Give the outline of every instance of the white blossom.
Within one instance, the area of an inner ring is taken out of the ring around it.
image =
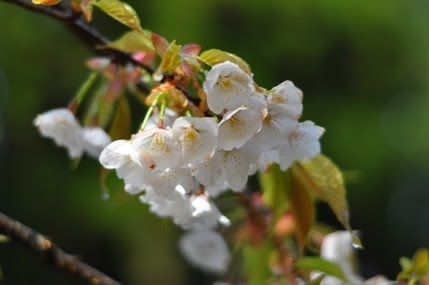
[[[284,108],[282,108],[275,104],[268,104],[267,109],[267,115],[263,118],[262,126],[259,132],[255,134],[249,142],[249,147],[254,148],[253,152],[261,152],[272,149],[277,148],[282,145],[286,137],[287,137],[297,128],[298,124],[298,120],[290,116]]]
[[[250,164],[247,154],[239,149],[234,149],[230,151],[221,150],[216,152],[213,157],[209,160],[196,166],[194,170],[194,175],[198,182],[207,187],[222,187],[226,181],[234,191],[242,191],[247,183]]]
[[[98,158],[105,147],[111,142],[111,138],[110,137],[102,128],[98,127],[87,127],[83,128],[83,138],[84,148],[88,155],[89,155],[95,158]]]
[[[278,85],[272,89],[268,96],[268,102],[279,106],[285,110],[292,117],[297,119],[301,116],[303,107],[302,102],[303,94],[301,90],[296,87],[292,82],[287,80]]]
[[[171,127],[176,119],[178,118],[177,112],[169,108],[165,108],[164,114],[162,118],[162,122],[164,127],[170,126]],[[158,127],[159,121],[159,112],[156,108],[150,117],[144,129],[148,129]]]
[[[223,237],[217,232],[210,230],[206,230],[202,231],[191,231],[186,233],[180,238],[179,247],[185,258],[193,265],[205,271],[213,273],[222,274],[227,270],[230,259],[230,251]]]
[[[377,275],[367,280],[362,284],[367,285],[390,285],[397,284],[395,281],[389,280],[385,277],[381,275]]]
[[[170,128],[168,126],[167,129],[155,128],[146,129],[136,134],[131,138],[130,142],[135,152],[133,152],[131,158],[137,163],[150,169],[163,171],[169,168],[173,168],[179,165],[182,160],[180,150],[175,142]]]
[[[278,148],[278,162],[282,170],[286,170],[294,161],[299,160],[305,160],[310,159],[320,153],[321,149],[319,139],[324,132],[324,128],[317,126],[313,122],[309,121],[305,121],[298,124],[297,128],[292,132],[284,142],[284,144]]]
[[[170,196],[171,199],[168,200],[163,197],[159,195],[153,190],[147,190],[144,195],[140,195],[140,200],[145,203],[149,205],[150,211],[161,217],[169,217],[173,219],[174,223],[180,226],[187,225],[189,224],[189,220],[192,218],[193,208],[190,200],[185,193],[184,189],[181,186],[177,186],[172,192]]]
[[[42,136],[50,138],[59,146],[64,146],[67,150],[70,158],[79,158],[83,154],[84,148],[82,129],[79,123],[76,119],[74,115],[69,109],[62,108],[60,109],[53,109],[37,116],[33,122],[38,129]]]
[[[222,63],[214,65],[211,70],[207,73],[203,87],[207,95],[207,104],[210,110],[217,114],[221,113],[225,110],[233,110],[243,105],[248,106],[252,104],[253,96],[255,89],[253,79],[237,65],[229,61],[226,61]]]
[[[213,156],[209,159],[193,167],[192,171],[194,176],[198,182],[207,187],[211,187],[211,186],[215,187],[219,185],[223,185],[226,180],[226,174],[221,167],[222,163],[222,158],[219,151],[216,151]]]
[[[173,134],[180,142],[183,159],[185,165],[194,165],[210,158],[213,154],[217,145],[218,127],[213,118],[203,118],[181,117],[173,123],[172,130]]]
[[[352,245],[352,239],[350,233],[346,231],[336,231],[325,236],[322,243],[320,255],[322,258],[335,263],[342,269],[345,275],[352,284],[356,285],[363,284],[363,278],[357,275],[355,271],[355,251]],[[343,281],[342,281],[335,277],[331,276],[326,276],[321,280],[321,285],[344,285]]]
[[[219,124],[219,129],[218,148],[225,150],[231,150],[234,148],[240,148],[261,129],[263,119],[266,114],[266,108],[259,111],[245,107],[246,106],[242,106],[238,108],[225,114],[222,120]]]
[[[131,194],[137,194],[141,192],[150,188],[150,186],[147,180],[150,176],[146,169],[131,160],[127,160],[127,162],[121,166],[116,169],[116,173],[119,178],[124,180],[125,187],[125,191]]]
[[[191,198],[191,202],[194,209],[192,215],[192,223],[191,228],[200,230],[214,228],[222,219],[225,224],[228,219],[222,215],[214,203],[207,197],[203,195],[195,195]]]
[[[171,195],[179,184],[187,194],[194,188],[194,179],[191,174],[191,170],[188,168],[172,168],[161,172],[152,170],[147,171],[148,174],[146,180],[151,189],[159,195],[168,200],[174,199],[174,196]]]
[[[131,159],[130,154],[132,150],[131,145],[128,140],[116,140],[111,143],[104,148],[99,157],[99,161],[102,166],[107,169],[115,169],[124,165],[127,161]]]
[[[148,175],[147,169],[146,169],[134,162],[131,158],[131,153],[134,151],[129,141],[127,140],[116,140],[108,145],[105,149],[101,152],[99,160],[103,167],[107,169],[116,169],[116,172],[119,178],[123,179],[125,184],[125,190],[131,194],[135,194],[142,191],[148,187],[147,179]]]
[[[220,194],[225,192],[231,188],[231,185],[226,182],[223,183],[219,185],[209,185],[204,187],[205,191],[209,197],[214,198],[215,198],[220,195]]]

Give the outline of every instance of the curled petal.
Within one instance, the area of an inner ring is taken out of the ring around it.
[[[230,253],[227,244],[221,235],[214,231],[206,230],[204,231],[191,231],[182,236],[179,242],[179,246],[186,259],[195,266],[200,268],[205,271],[219,274],[223,273],[227,270],[230,258]]]
[[[85,127],[83,130],[83,139],[85,151],[91,156],[95,158],[98,158],[103,150],[111,141],[111,139],[109,135],[102,129],[98,127]]]
[[[107,169],[115,169],[120,167],[124,165],[130,158],[129,158],[131,150],[131,146],[128,140],[116,140],[111,143],[104,148],[100,155],[99,160],[103,167]]]
[[[65,108],[60,109],[54,109],[39,115],[35,119],[33,123],[38,129],[42,136],[50,138],[59,146],[64,146],[68,151],[70,158],[78,158],[82,155],[84,148],[82,129],[79,123],[76,119],[71,111]]]

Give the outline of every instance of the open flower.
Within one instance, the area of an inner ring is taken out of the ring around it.
[[[298,124],[297,128],[291,133],[285,141],[283,145],[278,148],[278,161],[274,161],[279,163],[282,170],[286,170],[294,161],[299,160],[305,160],[310,159],[320,153],[321,149],[319,139],[325,131],[322,127],[316,125],[310,121],[306,121]]]
[[[98,159],[101,153],[106,146],[111,142],[111,138],[110,137],[102,128],[98,127],[85,127],[82,132],[83,138],[84,147],[87,154],[93,157]]]
[[[242,106],[238,108],[225,114],[222,120],[219,124],[219,131],[218,148],[225,150],[231,150],[234,148],[239,148],[242,146],[253,136],[260,130],[262,125],[263,119],[266,114],[266,108],[259,111],[245,107],[246,106]]]
[[[137,163],[150,169],[162,171],[166,170],[168,168],[173,168],[179,165],[182,161],[181,153],[174,139],[170,128],[165,129],[157,128],[156,127],[141,131],[133,136],[130,141],[131,145],[135,151],[132,154],[131,158]]]
[[[272,89],[268,96],[268,104],[274,104],[284,109],[291,116],[296,119],[299,119],[301,116],[303,107],[302,102],[303,94],[301,90],[296,87],[290,80],[286,80]]]
[[[33,123],[38,129],[42,136],[50,138],[59,146],[64,146],[68,150],[69,158],[78,158],[82,156],[84,149],[84,144],[82,132],[82,128],[72,112],[68,109],[64,108],[54,109],[39,115],[35,119]]]
[[[193,165],[208,159],[212,156],[217,144],[218,127],[213,118],[203,118],[181,117],[176,119],[172,127],[173,134],[178,140],[180,142],[183,159],[185,165]]]
[[[215,152],[214,156],[209,160],[196,166],[193,171],[194,175],[198,182],[207,187],[223,187],[226,181],[233,191],[242,191],[244,188],[248,180],[248,176],[250,165],[248,154],[244,151],[240,149],[234,149],[230,151],[220,150]]]
[[[99,159],[102,166],[107,169],[115,169],[118,177],[124,180],[126,191],[131,194],[136,194],[144,190],[149,187],[147,181],[147,173],[146,169],[142,167],[131,159],[131,154],[134,150],[128,140],[116,140],[108,145],[101,153]]]
[[[174,223],[180,226],[187,225],[189,224],[189,220],[192,218],[193,208],[190,200],[187,196],[184,190],[181,186],[177,186],[171,193],[168,200],[163,197],[159,195],[153,190],[147,190],[144,195],[142,195],[139,197],[142,202],[149,205],[150,211],[157,215],[161,217],[170,217],[173,219]]]
[[[350,233],[346,231],[338,231],[331,233],[324,237],[322,245],[320,254],[322,258],[335,263],[338,264],[351,284],[357,285],[359,284],[363,284],[363,278],[356,274],[354,261],[355,263],[356,256],[355,252],[352,246],[352,239]],[[344,284],[344,282],[335,277],[331,276],[327,276],[322,279],[321,284],[324,285],[340,285]]]
[[[225,110],[233,110],[243,105],[248,107],[252,102],[252,94],[254,94],[255,89],[253,79],[237,65],[229,61],[225,61],[225,62],[215,65],[212,68],[206,75],[206,80],[203,84],[203,88],[207,95],[207,103],[210,110],[217,114],[221,113]]]
[[[200,268],[205,271],[220,274],[224,273],[228,268],[230,257],[230,252],[226,243],[222,236],[217,232],[210,230],[203,230],[201,231],[192,231],[185,234],[180,238],[179,245],[180,249],[187,260],[193,265]]]
[[[192,205],[194,209],[192,215],[192,223],[190,226],[192,229],[199,230],[211,229],[218,225],[218,223],[223,219],[227,224],[229,220],[224,216],[220,212],[217,207],[207,196],[203,195],[193,195],[191,198]]]
[[[252,152],[262,152],[273,149],[277,148],[282,145],[285,139],[293,131],[297,128],[298,124],[298,120],[290,116],[289,115],[288,111],[282,108],[275,104],[268,104],[267,109],[267,115],[263,118],[262,126],[259,132],[254,135],[248,143],[249,147],[253,149]]]

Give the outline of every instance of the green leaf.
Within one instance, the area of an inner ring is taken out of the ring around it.
[[[6,235],[0,234],[0,243],[6,243],[10,241],[10,237]]]
[[[260,174],[259,179],[263,193],[263,198],[264,202],[272,211],[277,219],[279,218],[288,210],[292,211],[295,226],[294,233],[300,246],[305,246],[307,240],[307,236],[314,221],[315,212],[313,199],[307,189],[301,184],[299,180],[293,177],[290,171],[285,172],[281,170],[278,164],[273,164],[264,172]]]
[[[313,271],[319,271],[328,275],[336,277],[346,282],[348,281],[348,280],[343,271],[338,264],[332,262],[321,258],[319,257],[304,257],[300,259],[295,263],[295,267],[299,269],[303,269]]]
[[[326,202],[334,213],[345,229],[349,231],[352,236],[352,240],[354,248],[362,248],[362,244],[356,234],[353,233],[349,221],[349,210],[346,198],[346,192],[343,179],[341,172],[335,164],[330,159],[323,155],[319,155],[312,159],[307,161],[298,161],[292,165],[291,169],[293,177],[299,181],[307,190],[312,191],[318,195],[320,199]]]
[[[256,246],[246,245],[243,250],[243,257],[245,262],[244,267],[246,275],[248,282],[245,284],[252,285],[258,285],[265,284],[267,279],[271,276],[271,272],[268,263],[269,258],[272,251],[272,247],[267,243]]]
[[[118,0],[96,0],[92,5],[96,6],[111,17],[123,24],[134,30],[142,30],[139,18],[137,14],[131,6],[126,3],[122,2]]]
[[[401,257],[399,261],[400,264],[402,269],[405,270],[406,270],[412,267],[412,260],[410,258],[406,257]]]
[[[227,61],[229,61],[236,64],[245,72],[250,75],[252,74],[250,67],[243,59],[234,54],[226,52],[221,50],[215,49],[209,49],[211,50],[204,51],[199,57],[200,60],[206,64],[210,66],[213,66],[220,63]]]
[[[118,100],[116,108],[115,115],[112,122],[109,133],[112,139],[113,140],[122,139],[126,139],[130,137],[131,119],[131,113],[129,103],[126,97],[122,96]]]
[[[419,249],[414,255],[412,261],[408,260],[403,265],[405,258],[401,258],[401,265],[406,266],[397,276],[397,281],[408,281],[409,284],[413,284],[424,278],[429,276],[429,249]]]
[[[112,120],[113,114],[114,116],[115,106],[115,101],[108,98],[104,96],[104,90],[98,90],[100,91],[96,94],[97,96],[96,101],[97,107],[93,111],[97,117],[98,125],[103,128],[105,128]]]
[[[277,164],[273,164],[264,172],[260,172],[259,176],[259,180],[263,193],[262,195],[265,205],[272,210],[278,219],[285,211],[287,207],[288,201],[287,193],[291,186],[291,180],[290,173],[282,171]]]
[[[155,50],[154,46],[152,42],[151,33],[148,31],[141,31],[133,30],[135,31],[130,31],[121,36],[120,38],[102,47],[114,49],[122,51],[129,53],[132,53],[144,51],[149,51],[154,52]]]
[[[180,50],[181,50],[181,46],[176,44],[174,40],[168,47],[163,58],[161,63],[159,69],[162,72],[166,72],[170,71],[176,67],[181,63],[181,58],[179,54]]]

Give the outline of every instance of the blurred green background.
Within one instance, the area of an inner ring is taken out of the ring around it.
[[[369,276],[381,273],[393,279],[399,270],[398,260],[400,256],[411,256],[418,247],[429,247],[429,35],[429,2],[421,0],[352,0],[348,1],[332,0],[313,1],[309,0],[224,0],[136,1],[129,2],[139,13],[143,26],[179,43],[200,43],[204,49],[217,48],[238,54],[251,65],[257,82],[268,89],[288,78],[304,91],[304,119],[309,119],[326,128],[322,143],[323,152],[333,159],[345,172],[353,227],[361,230],[365,250],[360,253],[362,274]],[[92,53],[58,22],[0,1],[0,210],[51,237],[67,251],[82,257],[87,262],[126,284],[211,284],[215,277],[205,275],[187,266],[178,252],[175,243],[180,232],[170,221],[156,218],[134,197],[124,194],[120,182],[110,179],[111,198],[103,201],[98,184],[99,165],[86,157],[77,170],[73,170],[64,150],[55,147],[51,141],[40,137],[31,122],[36,115],[49,109],[65,106],[87,74],[84,62]],[[46,264],[16,243],[0,244],[0,263],[4,276],[4,284],[85,284]],[[110,37],[116,37],[125,29],[97,12],[96,23]],[[319,210],[323,221],[338,227],[327,207],[321,205]]]

